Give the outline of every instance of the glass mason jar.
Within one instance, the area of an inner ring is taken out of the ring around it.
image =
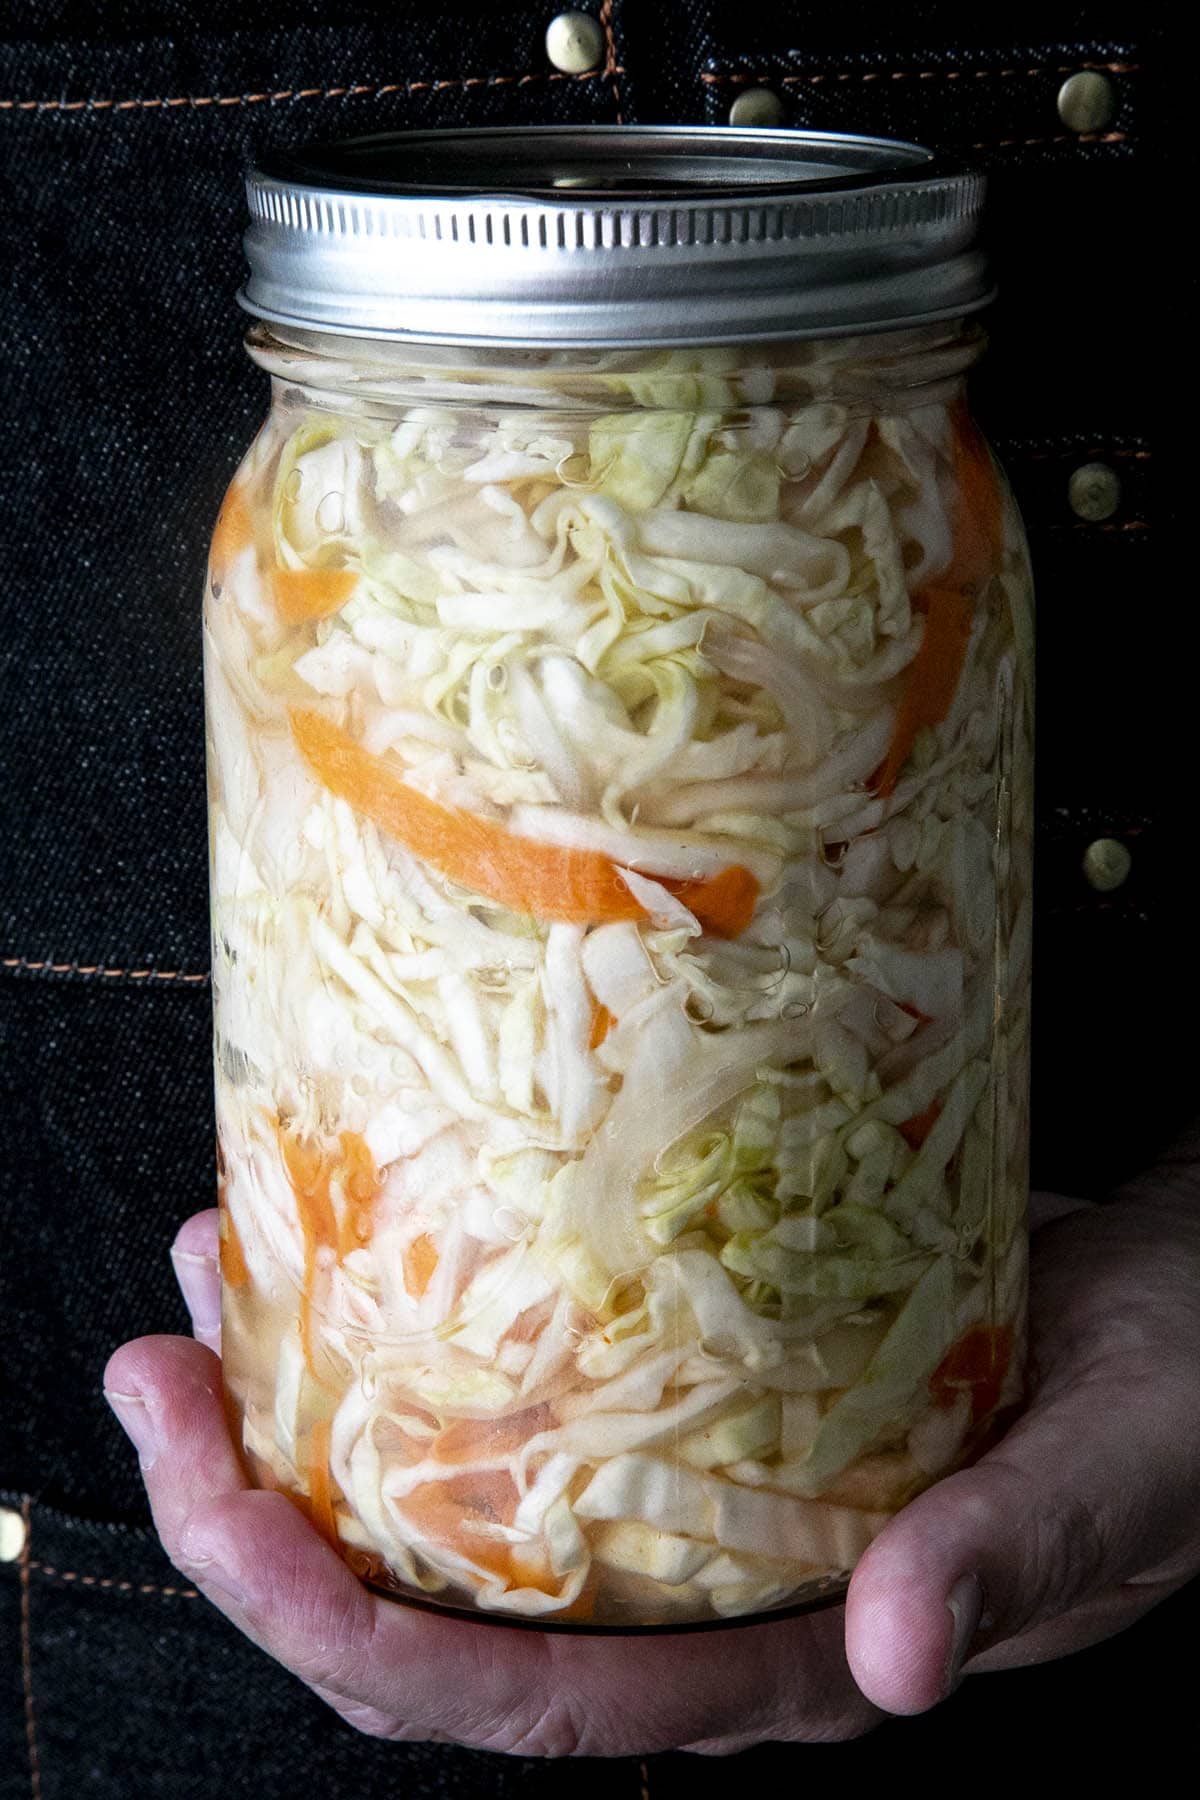
[[[790,133],[555,128],[368,140],[279,160],[251,176],[249,354],[272,375],[272,411],[230,486],[213,539],[206,603],[215,1015],[226,1388],[252,1478],[289,1494],[363,1578],[394,1595],[544,1629],[676,1628],[827,1602],[897,1508],[992,1441],[1019,1398],[1025,1297],[1031,797],[1031,585],[1019,517],[963,398],[989,282],[975,243],[981,184],[911,146]]]

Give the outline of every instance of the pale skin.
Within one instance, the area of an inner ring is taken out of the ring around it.
[[[172,1252],[196,1337],[148,1336],[121,1346],[105,1368],[105,1393],[135,1444],[158,1531],[170,1560],[249,1638],[290,1669],[359,1732],[396,1741],[429,1739],[521,1755],[641,1755],[677,1748],[721,1755],[769,1740],[816,1742],[860,1737],[887,1715],[929,1710],[965,1675],[1057,1659],[1125,1629],[1200,1570],[1200,1154],[1183,1149],[1101,1208],[1035,1194],[1031,1308],[1033,1374],[1026,1412],[976,1466],[943,1480],[899,1513],[860,1561],[845,1605],[802,1617],[719,1632],[643,1638],[575,1637],[445,1619],[373,1596],[283,1496],[250,1488],[231,1441],[221,1401],[216,1212],[198,1213],[181,1228]]]

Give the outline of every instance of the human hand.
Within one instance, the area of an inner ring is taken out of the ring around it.
[[[1196,1369],[1200,1359],[1200,1204],[1167,1191],[1062,1215],[1035,1232],[1032,1268],[1032,1399],[1023,1417],[977,1465],[940,1482],[905,1508],[872,1545],[855,1572],[846,1607],[715,1634],[585,1638],[444,1619],[372,1595],[283,1496],[249,1488],[229,1436],[220,1395],[216,1213],[198,1214],[181,1229],[173,1254],[198,1340],[152,1336],[122,1346],[106,1367],[105,1388],[137,1448],[158,1531],[170,1558],[251,1639],[287,1666],[360,1731],[397,1740],[433,1739],[528,1755],[641,1754],[672,1748],[729,1753],[766,1740],[827,1741],[863,1735],[887,1712],[915,1713],[934,1705],[965,1672],[1051,1660],[1125,1628],[1200,1569],[1200,1524],[1194,1499],[1200,1472]],[[1040,1214],[1068,1211],[1046,1196]]]

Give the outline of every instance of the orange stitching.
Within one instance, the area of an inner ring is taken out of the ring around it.
[[[638,1766],[640,1781],[640,1800],[650,1800],[650,1785],[647,1764],[645,1760],[640,1760]]]
[[[197,1589],[150,1583],[134,1583],[127,1580],[82,1575],[75,1571],[65,1571],[31,1558],[27,1566],[45,1576],[68,1582],[78,1581],[81,1586],[144,1594],[159,1594],[165,1597],[197,1598],[201,1597]]]
[[[1119,143],[1127,141],[1129,135],[1124,132],[1110,132],[1105,134],[1089,133],[1068,133],[1046,137],[1024,138],[1012,138],[974,143],[969,147],[978,150],[997,149],[1016,146],[1029,147],[1068,143],[1084,144],[1101,143]]]
[[[229,96],[181,96],[120,100],[91,98],[69,102],[54,100],[0,100],[0,110],[43,113],[52,112],[153,110],[184,107],[194,109],[212,106],[225,107],[310,99],[352,98],[364,95],[380,98],[391,94],[506,85],[524,86],[538,81],[570,81],[581,82],[624,75],[624,69],[615,62],[611,29],[608,33],[609,59],[604,69],[573,74],[562,72],[540,72],[495,76],[431,79],[381,84],[361,84],[281,90]],[[619,92],[614,79],[613,92],[619,108]]]
[[[24,1720],[30,1776],[30,1789],[33,1800],[40,1800],[41,1792],[40,1765],[36,1737],[32,1678],[30,1600],[30,1569],[34,1566],[30,1558],[31,1535],[31,1499],[26,1495],[21,1508],[25,1529],[25,1536],[20,1559],[20,1634],[22,1658]]]
[[[926,70],[918,71],[852,71],[783,76],[775,74],[725,73],[701,72],[701,80],[711,84],[726,82],[771,85],[816,85],[828,82],[931,80],[1030,78],[1046,75],[1069,74],[1082,70],[1097,70],[1120,74],[1142,73],[1142,65],[1092,62],[1052,67],[1044,65],[1031,68]]]
[[[618,79],[618,75],[623,72],[618,69],[616,57],[615,40],[612,23],[612,0],[605,0],[600,11],[599,19],[605,35],[606,51],[606,59],[602,73],[610,79],[610,85],[615,108],[615,117],[618,124],[625,124]]]
[[[1041,526],[1042,530],[1068,530],[1082,532],[1136,532],[1149,530],[1153,527],[1149,521],[1137,519],[1121,523],[1105,523],[1055,521]]]
[[[179,971],[162,971],[150,968],[128,970],[97,965],[81,965],[75,962],[61,963],[31,960],[19,957],[0,958],[0,968],[20,969],[25,971],[75,975],[84,977],[119,978],[132,981],[163,982],[177,981],[181,984],[207,984],[210,979],[209,973],[186,973]]]
[[[1091,458],[1150,460],[1153,454],[1150,450],[1118,448],[1099,446],[1082,451],[1069,447],[1052,450],[1026,451],[1010,448],[1007,453],[1010,457],[1024,461],[1042,460],[1073,459],[1083,456]]]

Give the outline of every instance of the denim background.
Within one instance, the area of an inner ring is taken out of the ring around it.
[[[240,352],[242,169],[264,146],[385,127],[530,121],[724,122],[740,85],[771,85],[792,124],[908,136],[966,156],[992,173],[990,234],[1003,290],[974,394],[1027,515],[1039,588],[1039,794],[1035,1038],[1035,1180],[1096,1197],[1164,1145],[1195,1102],[1176,1024],[1197,1006],[1195,960],[1165,965],[1164,949],[1190,940],[1194,770],[1171,736],[1189,706],[1197,627],[1164,551],[1180,515],[1168,465],[1195,459],[1160,395],[1175,397],[1185,321],[1166,209],[1191,172],[1189,110],[1165,43],[1130,5],[967,7],[614,1],[607,66],[577,79],[550,70],[541,43],[553,6],[209,0],[14,0],[0,18],[0,364],[0,684],[0,1287],[5,1393],[0,1409],[0,1502],[30,1512],[28,1556],[0,1572],[0,1794],[45,1800],[384,1795],[604,1792],[658,1799],[710,1778],[797,1781],[835,1755],[838,1775],[942,1769],[974,1783],[984,1758],[998,1780],[1043,1732],[1071,1741],[1076,1774],[1097,1754],[1097,1720],[1183,1718],[1171,1647],[1196,1627],[1195,1594],[1181,1596],[1124,1638],[1058,1666],[970,1683],[946,1709],[837,1749],[765,1747],[723,1766],[675,1756],[566,1768],[359,1739],[187,1591],[154,1544],[132,1456],[98,1395],[103,1360],[124,1337],[185,1325],[165,1254],[177,1223],[213,1197],[199,613],[206,536],[224,485],[263,412],[267,383]],[[1060,124],[1054,98],[1066,73],[1092,64],[1110,71],[1121,103],[1109,129],[1082,141]],[[1121,473],[1125,498],[1110,522],[1082,526],[1065,504],[1070,470],[1097,457]],[[1121,836],[1134,852],[1132,879],[1107,899],[1083,882],[1079,857],[1096,835]]]

